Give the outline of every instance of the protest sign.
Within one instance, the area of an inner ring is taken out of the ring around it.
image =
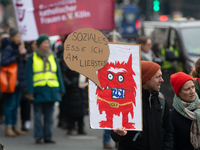
[[[22,40],[27,41],[34,40],[38,38],[40,34],[46,34],[50,36],[55,35],[65,35],[69,34],[78,29],[83,28],[92,28],[100,30],[109,30],[114,28],[114,20],[115,0],[13,0],[14,9],[15,9],[16,18],[20,32],[22,36]]]
[[[93,129],[114,129],[118,127],[124,127],[128,130],[135,130],[142,131],[142,111],[141,88],[141,80],[140,75],[141,77],[140,62],[140,49],[139,45],[113,44],[109,44],[110,54],[108,61],[102,69],[98,70],[98,78],[100,82],[102,88],[97,87],[92,81],[89,81],[89,108],[90,127]]]
[[[100,31],[93,29],[88,28],[84,28],[75,31],[68,36],[64,44],[64,53],[63,58],[69,68],[82,74],[89,78],[94,82],[101,88],[96,72],[98,70],[102,68],[107,62],[109,55],[109,48],[107,39]]]

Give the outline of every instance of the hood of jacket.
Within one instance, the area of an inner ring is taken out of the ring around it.
[[[151,97],[149,96],[153,97],[151,98],[158,97],[159,93],[160,92],[155,91],[151,92],[149,92],[149,90],[142,88],[142,95],[145,99]]]
[[[142,98],[143,104],[146,104],[150,106],[151,108],[151,104],[153,104],[155,99],[157,99],[159,94],[160,93],[156,91],[150,92],[148,92],[150,91],[143,88],[142,89]]]
[[[1,51],[6,48],[6,47],[10,45],[13,49],[14,48],[16,54],[20,53],[19,52],[18,47],[19,49],[19,45],[18,45],[11,41],[7,38],[4,38],[3,40],[2,38]]]
[[[1,44],[2,42],[1,46],[1,50],[3,50],[6,46],[11,44],[11,41],[7,38],[3,38]]]

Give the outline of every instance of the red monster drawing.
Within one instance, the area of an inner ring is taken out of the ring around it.
[[[136,89],[137,87],[135,82],[133,76],[135,73],[132,69],[132,53],[129,57],[127,64],[124,60],[121,64],[119,61],[117,61],[108,63],[108,61],[106,64],[103,68],[98,71],[98,77],[102,88],[101,90],[98,86],[96,91],[97,99],[97,103],[100,114],[102,114],[104,110],[106,114],[106,121],[103,120],[99,122],[101,128],[113,128],[113,115],[121,116],[120,115],[121,112],[122,114],[122,126],[126,128],[127,129],[135,129],[134,123],[132,123],[128,122],[128,115],[130,112],[132,119],[134,115],[133,108],[133,103],[136,107],[135,96],[136,98]]]

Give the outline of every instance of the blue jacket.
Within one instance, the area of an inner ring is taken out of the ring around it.
[[[47,85],[43,86],[39,86],[35,87],[33,85],[33,55],[31,54],[28,59],[26,66],[26,70],[27,86],[27,91],[28,93],[32,93],[34,94],[34,98],[33,103],[42,102],[50,102],[61,101],[61,97],[60,95],[61,93],[65,93],[65,89],[62,76],[61,70],[56,57],[55,56],[55,60],[57,65],[57,74],[59,85],[59,87],[50,87]]]
[[[17,45],[6,38],[5,37],[2,41],[1,50],[2,51],[1,64],[3,66],[7,66],[15,62],[17,62],[18,66],[17,79],[19,83],[17,84],[16,89],[21,89],[26,87],[25,72],[25,67],[24,63],[25,63],[23,58],[22,55],[20,55],[18,47],[18,45]]]

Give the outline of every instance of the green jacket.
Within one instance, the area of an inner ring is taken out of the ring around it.
[[[33,103],[42,102],[50,102],[61,101],[61,97],[60,95],[61,93],[65,93],[65,89],[62,76],[61,70],[58,62],[56,56],[55,59],[57,66],[57,75],[59,83],[59,87],[49,87],[48,85],[42,86],[33,87],[33,55],[30,55],[26,64],[26,71],[27,87],[27,91],[29,93],[27,94],[32,93],[34,94],[34,98]]]

